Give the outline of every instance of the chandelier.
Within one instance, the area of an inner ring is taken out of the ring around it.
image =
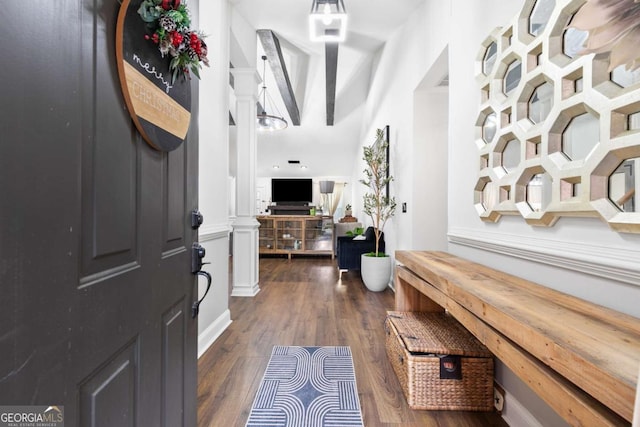
[[[284,129],[289,125],[280,113],[270,95],[268,94],[265,79],[267,56],[262,55],[263,65],[263,71],[262,80],[263,84],[258,96],[258,99],[262,101],[259,112],[256,119],[257,123],[257,129],[260,131],[276,131]],[[267,113],[267,105],[270,108],[271,114]]]

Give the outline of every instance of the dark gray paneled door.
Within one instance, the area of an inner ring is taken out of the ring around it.
[[[187,141],[171,153],[159,153],[148,146],[138,135],[128,115],[119,86],[114,47],[118,0],[4,1],[0,13],[0,293],[0,405],[64,405],[66,426],[194,426],[196,422],[196,321],[191,319],[190,306],[197,296],[196,281],[190,270],[190,249],[196,233],[190,228],[189,213],[197,204],[197,121],[193,119]],[[197,117],[197,80],[192,81],[193,117]]]

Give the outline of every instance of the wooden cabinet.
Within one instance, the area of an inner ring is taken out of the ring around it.
[[[286,215],[257,216],[260,223],[259,234],[259,254],[286,254],[290,259],[293,254],[318,255],[327,255],[334,256],[332,235],[333,231],[333,218],[329,216]]]
[[[260,224],[259,231],[259,253],[266,253],[271,250],[275,250],[276,245],[275,238],[275,225],[272,217],[268,216],[261,217],[257,217]]]

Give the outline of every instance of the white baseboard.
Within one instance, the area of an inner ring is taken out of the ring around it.
[[[215,341],[228,327],[232,322],[230,316],[230,312],[228,309],[222,313],[218,318],[201,333],[198,336],[198,358],[200,358],[205,352]]]
[[[258,283],[253,286],[239,287],[235,287],[232,289],[231,296],[234,297],[255,297],[260,290]]]
[[[502,414],[502,417],[510,427],[544,427],[513,395],[505,394],[505,402]]]

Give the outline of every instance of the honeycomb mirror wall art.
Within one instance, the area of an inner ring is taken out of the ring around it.
[[[635,196],[636,192],[640,190],[639,182],[637,172],[640,165],[640,157],[639,157],[624,160],[613,172],[609,177],[608,189],[609,187],[608,195],[611,202],[615,205],[623,212],[639,212]]]
[[[532,226],[551,226],[564,216],[602,218],[613,230],[640,234],[640,51],[634,43],[640,38],[640,4],[632,0],[620,0],[606,7],[596,0],[526,0],[518,16],[505,26],[494,30],[481,44],[477,55],[476,80],[481,99],[475,124],[479,171],[474,191],[474,206],[482,221],[498,222],[503,215],[520,216]]]

